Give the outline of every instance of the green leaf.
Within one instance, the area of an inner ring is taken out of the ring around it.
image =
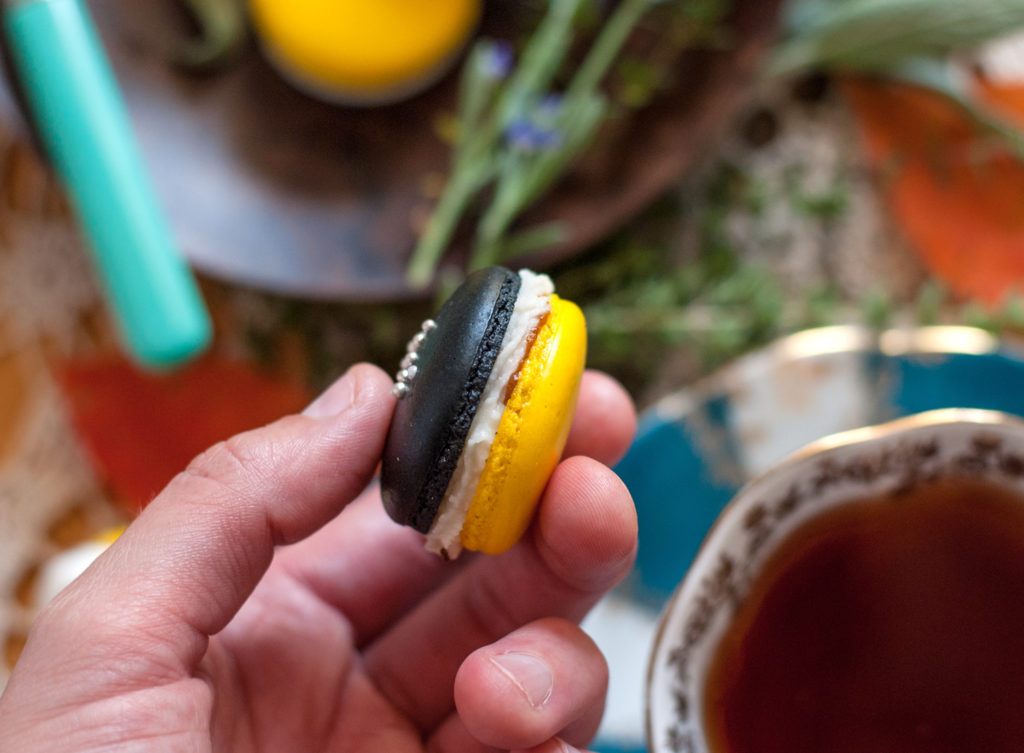
[[[564,224],[557,222],[544,224],[521,231],[509,237],[502,243],[500,255],[501,259],[512,259],[564,243],[569,235]]]
[[[247,38],[247,25],[245,9],[241,0],[182,0],[182,4],[195,21],[199,29],[199,35],[183,43],[174,51],[174,62],[185,67],[201,69],[220,65],[238,53]]]
[[[572,100],[580,96],[587,96],[596,90],[635,26],[652,4],[653,0],[622,0],[613,15],[608,21],[575,75],[566,92],[566,99]]]
[[[594,93],[586,97],[581,97],[566,104],[566,115],[559,121],[563,140],[561,148],[543,153],[534,161],[527,172],[524,183],[524,199],[528,202],[538,199],[565,172],[583,150],[590,144],[607,112],[607,101],[602,95]]]
[[[541,24],[531,37],[521,56],[519,64],[505,88],[498,105],[498,121],[502,129],[550,89],[552,82],[571,46],[574,19],[585,0],[551,0],[550,9]]]
[[[880,287],[875,287],[866,294],[862,302],[863,314],[866,324],[870,329],[881,330],[889,326],[893,316],[893,302],[887,291]]]
[[[768,67],[774,75],[784,75],[815,68],[881,72],[900,61],[912,57],[943,57],[954,52],[972,48],[1024,25],[1024,0],[847,0],[843,2],[824,0],[806,0],[796,3],[789,13],[790,36],[777,48]]]
[[[487,69],[486,59],[492,54],[492,47],[495,43],[489,40],[481,40],[474,47],[464,67],[460,85],[458,118],[459,122],[459,134],[456,146],[464,152],[467,144],[471,142],[472,133],[480,127],[480,122],[489,103],[497,89],[498,82],[491,76]]]

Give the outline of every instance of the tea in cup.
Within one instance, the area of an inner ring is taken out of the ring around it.
[[[652,655],[648,681],[648,741],[653,753],[903,753],[1024,751],[1024,421],[990,411],[942,410],[839,435],[817,442],[744,487],[721,514],[664,614]]]

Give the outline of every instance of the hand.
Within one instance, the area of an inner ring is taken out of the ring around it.
[[[607,467],[625,451],[636,423],[628,396],[608,377],[587,373],[567,453],[548,484],[532,530],[501,557],[465,556],[450,564],[425,552],[421,536],[386,519],[375,487],[366,490],[378,463],[393,405],[390,379],[371,366],[354,367],[303,413],[221,443],[199,457],[163,491],[105,554],[40,614],[0,704],[0,750],[24,753],[74,751],[453,751],[526,750],[548,753],[586,744],[598,727],[607,680],[606,666],[596,647],[575,624],[629,569],[635,552],[636,522],[629,494]]]

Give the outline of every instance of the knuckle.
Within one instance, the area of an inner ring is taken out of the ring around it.
[[[373,683],[382,695],[402,714],[414,719],[421,702],[403,676],[404,668],[384,663],[374,667],[372,673]]]
[[[262,481],[267,474],[265,468],[266,454],[256,442],[247,434],[241,434],[217,443],[193,459],[183,472],[183,476],[218,488],[222,492],[234,497],[249,497],[249,490],[254,483]]]
[[[475,581],[474,586],[466,590],[466,616],[476,628],[482,637],[481,643],[490,643],[510,633],[521,626],[525,621],[511,607],[507,591],[501,589],[493,578],[480,578]]]

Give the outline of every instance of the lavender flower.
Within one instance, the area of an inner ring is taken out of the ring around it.
[[[553,123],[561,112],[563,103],[563,97],[558,94],[547,94],[536,107],[534,115],[534,121],[544,123]]]
[[[479,59],[482,72],[486,78],[496,81],[504,79],[511,71],[514,61],[514,52],[512,46],[504,40],[490,40],[485,42]]]
[[[548,94],[529,110],[529,115],[517,117],[510,123],[505,132],[506,140],[515,150],[526,153],[534,153],[542,151],[550,151],[560,148],[563,143],[563,137],[558,125],[558,119],[562,110],[563,100],[559,94]]]
[[[508,142],[514,150],[525,153],[534,153],[554,150],[560,147],[562,143],[562,134],[557,128],[541,124],[531,119],[520,118],[513,121],[506,130],[505,135]]]

